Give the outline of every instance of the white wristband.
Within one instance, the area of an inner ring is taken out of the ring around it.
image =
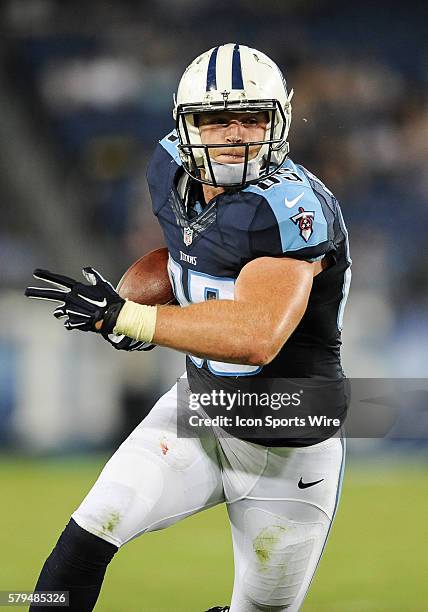
[[[141,305],[131,301],[126,301],[120,312],[114,328],[112,332],[119,335],[123,334],[136,340],[147,342],[151,342],[155,332],[157,312],[157,308],[154,306]]]

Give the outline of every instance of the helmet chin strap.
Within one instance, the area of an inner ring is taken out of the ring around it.
[[[242,182],[244,170],[244,163],[232,164],[227,164],[221,163],[211,160],[212,169],[216,183],[220,186],[235,185]],[[254,159],[247,162],[247,168],[246,181],[256,180],[259,176],[260,172],[260,160]],[[211,176],[206,163],[205,168],[206,176]]]

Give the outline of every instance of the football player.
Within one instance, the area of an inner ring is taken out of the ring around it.
[[[292,94],[278,66],[266,54],[239,44],[224,44],[201,54],[183,73],[175,100],[176,129],[159,142],[147,171],[153,210],[161,226],[169,252],[169,275],[179,306],[145,306],[122,300],[110,284],[92,267],[83,270],[89,284],[39,269],[34,276],[51,284],[50,288],[27,288],[27,296],[61,302],[53,314],[64,320],[65,328],[96,332],[123,349],[144,348],[144,343],[160,345],[187,353],[187,384],[191,390],[211,389],[221,382],[229,389],[239,389],[240,381],[278,378],[341,379],[340,342],[342,319],[350,281],[350,264],[347,233],[337,200],[320,180],[288,157]],[[325,546],[338,503],[344,464],[344,443],[340,435],[309,440],[288,436],[247,439],[237,436],[224,436],[213,426],[190,438],[177,436],[177,411],[184,410],[175,385],[156,405],[107,463],[93,488],[75,512],[44,565],[36,590],[70,590],[70,609],[83,612],[94,608],[108,562],[120,547],[141,534],[166,527],[183,518],[225,501],[231,523],[235,563],[235,580],[230,607],[212,609],[236,612],[299,611]]]

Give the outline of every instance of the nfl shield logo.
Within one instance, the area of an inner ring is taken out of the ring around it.
[[[186,246],[190,246],[192,242],[193,238],[193,229],[189,228],[191,227],[185,227],[183,233],[184,239],[184,243]]]

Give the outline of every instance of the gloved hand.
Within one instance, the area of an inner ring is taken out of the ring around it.
[[[104,335],[103,336],[114,348],[118,350],[133,351],[148,351],[153,349],[157,345],[146,342],[138,341],[133,339],[127,336],[123,335],[110,334]]]
[[[105,337],[112,333],[119,313],[125,301],[115,290],[109,281],[104,279],[101,274],[91,267],[87,267],[82,270],[83,275],[90,284],[83,284],[69,277],[50,272],[46,270],[36,269],[33,274],[35,278],[51,284],[53,288],[26,287],[25,293],[27,297],[52,301],[61,303],[52,314],[59,319],[65,319],[64,326],[69,330],[75,329],[100,333]]]

